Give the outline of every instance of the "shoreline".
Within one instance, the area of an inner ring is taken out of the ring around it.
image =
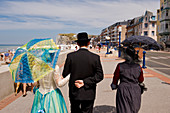
[[[23,46],[25,44],[0,44],[0,46]]]
[[[16,51],[17,48],[22,46],[9,46],[5,45],[7,46],[1,46],[0,44],[0,53],[8,52],[8,50],[12,51]]]

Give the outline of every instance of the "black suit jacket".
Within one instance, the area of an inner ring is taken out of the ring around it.
[[[73,52],[68,54],[67,57],[64,67],[63,73],[63,77],[65,77],[69,74],[70,74],[69,87],[69,95],[70,99],[79,100],[93,100],[95,99],[96,87],[96,83],[101,82],[99,81],[103,80],[103,72],[100,60],[100,56],[95,54],[91,52],[86,49],[85,49],[82,48],[75,52]],[[74,83],[75,83],[76,80],[83,80],[84,82],[84,86],[80,88],[77,88]]]

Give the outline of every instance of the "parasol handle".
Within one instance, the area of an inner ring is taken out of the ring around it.
[[[61,50],[59,49],[55,55],[54,60],[52,67],[54,70],[59,56],[59,54]]]

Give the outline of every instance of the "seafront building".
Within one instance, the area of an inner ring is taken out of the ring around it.
[[[156,30],[157,26],[156,28],[156,21],[157,23],[156,16],[154,16],[152,12],[148,11],[147,10],[143,16],[141,16],[137,17],[130,20],[128,20],[127,31],[126,36],[127,38],[134,35],[143,36],[147,36],[152,38],[156,41],[157,41]]]
[[[170,41],[170,0],[163,0],[165,1],[160,0],[160,9],[159,9],[161,13],[159,14],[161,15],[160,22],[160,29],[159,33],[160,37],[160,42],[165,42],[165,43],[169,41]]]
[[[110,27],[104,28],[101,32],[100,37],[101,41],[99,41],[103,44],[106,44],[106,37],[110,37],[109,42],[110,40],[110,44],[114,46],[119,44],[119,33],[121,33],[121,42],[127,38],[131,36],[137,35],[140,36],[147,36],[152,38],[156,41],[157,41],[156,28],[157,28],[156,26],[157,20],[155,15],[153,15],[153,13],[149,11],[145,11],[145,14],[141,16],[125,21],[122,22],[118,22],[114,24],[109,26]]]
[[[101,35],[100,33],[101,44],[106,44],[106,37],[107,37],[111,38],[107,40],[111,43],[109,44],[113,46],[115,45],[118,45],[119,43],[119,33],[121,33],[121,42],[126,39],[125,38],[126,31],[127,21],[122,21],[124,22],[119,22],[115,23],[112,25],[111,25],[108,27],[102,30]]]
[[[157,26],[156,31],[157,39],[158,43],[161,43],[160,38],[160,34],[159,33],[161,29],[161,23],[160,25],[161,16],[164,4],[164,0],[160,0],[160,9],[157,9]]]

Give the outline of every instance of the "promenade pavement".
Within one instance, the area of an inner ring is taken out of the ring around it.
[[[169,113],[170,109],[170,78],[167,76],[154,70],[153,69],[148,67],[147,69],[144,69],[144,75],[145,79],[144,82],[148,90],[142,95],[142,99],[141,108],[139,112],[140,113]],[[102,50],[101,53],[96,53],[101,56],[101,60],[104,72],[104,76],[105,76],[104,80],[99,83],[97,87],[96,98],[94,106],[94,113],[116,113],[116,90],[111,90],[110,85],[112,81],[113,74],[117,64],[120,62],[124,62],[123,61],[122,59],[115,56],[113,56],[105,57],[105,51],[107,50]],[[26,97],[22,97],[21,91],[17,96],[13,94],[1,101],[0,102],[0,113],[30,113],[32,104],[34,96],[31,92],[27,91],[28,95]],[[68,95],[68,85],[63,86],[65,87],[60,88],[64,96],[67,106],[69,112],[70,110],[70,105]],[[62,72],[63,67],[63,63],[61,66],[60,64],[60,71]],[[95,52],[97,51],[93,50],[91,51]]]

